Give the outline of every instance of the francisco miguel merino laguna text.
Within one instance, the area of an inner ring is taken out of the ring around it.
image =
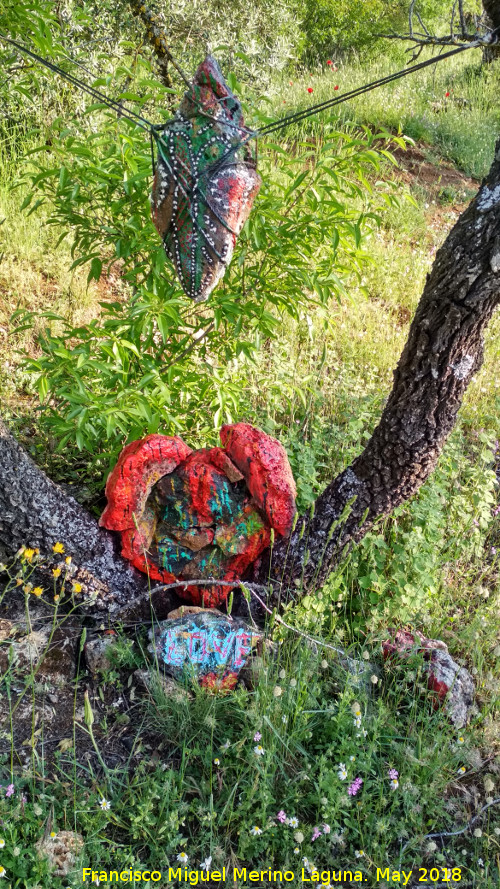
[[[120,871],[113,870],[108,871],[86,868],[82,870],[83,883],[98,880],[105,883],[150,881],[155,882],[166,878],[167,882],[184,882],[193,886],[199,883],[222,882],[226,880],[226,866],[219,871],[207,871],[180,868],[168,868],[168,875],[157,870],[151,871],[142,871],[129,869]],[[233,868],[233,879],[252,882],[289,883],[296,879],[296,872],[289,870],[282,871],[269,869],[261,871],[251,870],[243,868]],[[299,878],[304,883],[326,884],[333,881],[338,882],[364,882],[362,871],[307,871],[302,867]]]

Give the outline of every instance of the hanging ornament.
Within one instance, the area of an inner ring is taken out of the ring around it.
[[[255,135],[245,127],[240,102],[230,90],[215,60],[209,55],[196,71],[193,82],[173,120],[155,130],[158,154],[152,194],[152,212],[154,224],[162,237],[166,253],[173,262],[184,291],[196,302],[205,301],[226,272],[231,260],[236,240],[248,216],[261,182],[248,141]]]

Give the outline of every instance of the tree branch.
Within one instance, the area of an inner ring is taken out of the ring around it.
[[[130,5],[134,14],[141,19],[146,28],[146,32],[148,40],[157,58],[161,78],[164,84],[170,88],[173,86],[168,68],[169,64],[173,65],[187,86],[190,87],[190,82],[174,58],[168,45],[165,33],[161,25],[157,16],[140,0],[130,0]]]

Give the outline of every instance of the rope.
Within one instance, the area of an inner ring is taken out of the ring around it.
[[[324,101],[253,131],[233,124],[234,128],[247,132],[245,141],[260,136],[268,135],[331,108],[423,69],[472,48],[477,48],[483,44],[478,40],[422,62],[356,88],[348,92]],[[87,84],[58,66],[28,49],[16,41],[0,33],[0,38],[41,64],[58,74],[69,82],[129,120],[148,131],[158,138],[157,131],[163,128],[164,124],[156,125],[144,117],[129,109],[124,109],[122,103],[117,100],[111,99],[95,88]],[[220,160],[220,164],[224,161],[225,157],[235,152],[233,147]],[[211,120],[210,115],[203,112],[205,116]]]
[[[250,130],[243,126],[239,126],[227,120],[223,120],[224,126],[230,126],[246,134],[237,144],[231,147],[218,160],[216,172],[233,164],[225,162],[251,139],[271,134],[314,115],[364,94],[472,48],[477,48],[485,42],[478,40],[462,46],[372,82],[288,116],[255,130]],[[0,38],[31,58],[59,75],[130,122],[136,124],[150,134],[153,173],[155,168],[152,146],[153,139],[158,143],[163,143],[161,132],[166,124],[154,124],[146,118],[129,109],[124,109],[122,103],[108,97],[99,90],[87,84],[50,61],[33,52],[18,42],[0,33]],[[220,122],[218,118],[213,118],[200,107],[200,112],[209,119]],[[213,168],[207,169],[199,175],[201,176],[215,173]],[[185,76],[182,72],[183,80]]]

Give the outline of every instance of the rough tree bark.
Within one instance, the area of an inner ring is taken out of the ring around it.
[[[500,28],[500,0],[483,0],[483,7],[484,13],[483,18],[485,26],[494,31]],[[483,51],[483,61],[489,63],[500,58],[500,35],[498,41],[495,45],[485,47]]]
[[[500,140],[492,167],[476,198],[457,222],[436,257],[394,376],[394,385],[379,424],[363,453],[325,489],[316,502],[313,516],[301,517],[292,536],[275,544],[271,561],[262,558],[253,578],[266,585],[270,577],[273,585],[271,601],[276,601],[281,586],[281,603],[296,592],[299,578],[302,592],[316,589],[339,560],[346,546],[361,539],[378,516],[386,515],[415,492],[433,470],[444,443],[455,422],[468,383],[481,364],[483,356],[483,333],[500,299]],[[23,543],[38,546],[43,553],[51,553],[52,545],[59,539],[73,558],[87,589],[97,591],[99,607],[110,610],[145,591],[145,579],[127,566],[119,555],[112,535],[98,528],[95,520],[39,470],[0,423],[0,546],[12,553]]]
[[[379,424],[362,454],[326,488],[315,503],[314,516],[300,519],[290,539],[278,543],[270,559],[261,561],[253,579],[262,582],[274,581],[273,600],[286,601],[300,579],[300,591],[311,591],[320,586],[338,561],[344,548],[364,535],[377,517],[386,515],[417,491],[433,470],[446,439],[453,427],[467,386],[483,359],[483,333],[500,299],[500,140],[492,167],[477,196],[457,222],[438,253],[411,326],[408,339],[394,374],[394,385]],[[345,509],[350,509],[348,516],[340,520]],[[282,576],[287,588],[280,590]]]
[[[123,604],[147,589],[146,578],[120,557],[117,537],[100,528],[94,518],[40,470],[10,434],[0,419],[0,555],[5,561],[23,546],[38,547],[42,555],[52,558],[55,566],[57,559],[52,550],[55,543],[63,542],[66,553],[72,557],[75,572],[72,577],[83,584],[86,594],[96,593],[96,606],[108,610]]]

